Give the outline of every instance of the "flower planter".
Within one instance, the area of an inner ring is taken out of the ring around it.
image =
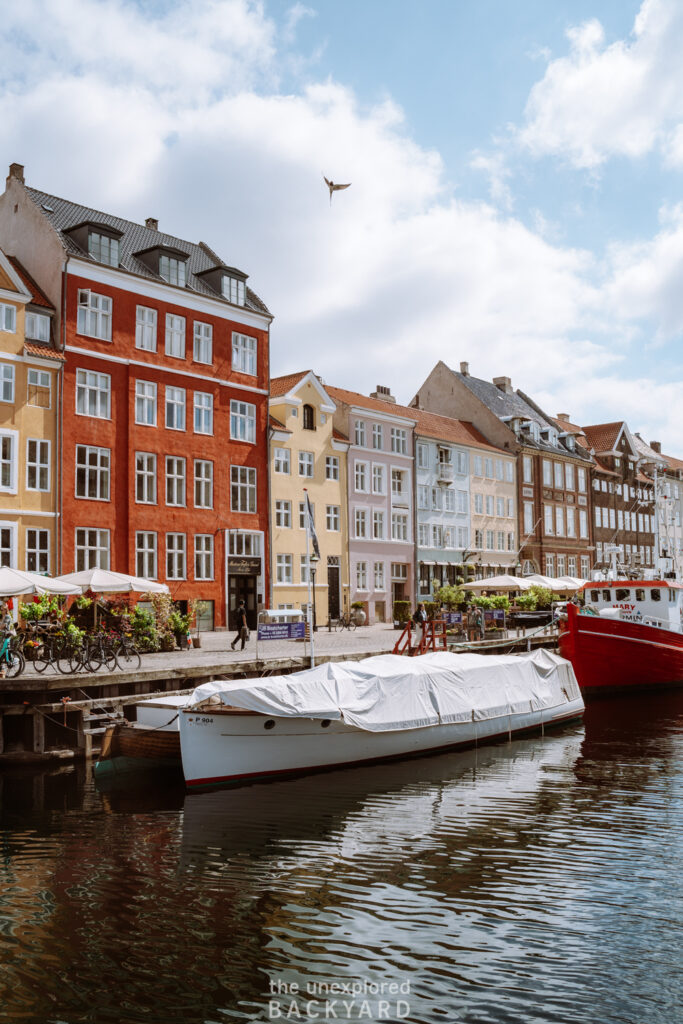
[[[192,644],[194,648],[201,648],[201,640],[200,636],[196,636],[192,638]]]
[[[177,645],[180,650],[188,650],[190,646],[189,639],[189,635],[182,633],[177,633],[175,638]]]

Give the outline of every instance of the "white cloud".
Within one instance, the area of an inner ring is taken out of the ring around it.
[[[568,31],[569,54],[549,61],[543,78],[532,88],[526,108],[526,124],[519,134],[520,141],[535,155],[558,155],[566,157],[577,167],[595,170],[610,157],[640,158],[659,146],[669,161],[681,161],[680,123],[683,119],[683,7],[678,0],[644,0],[629,39],[606,44],[603,28],[597,20],[590,20]]]
[[[643,415],[642,385],[629,382],[624,357],[642,318],[658,311],[667,256],[678,250],[681,229],[674,213],[662,225],[660,236],[631,249],[612,250],[605,266],[589,252],[562,246],[487,203],[453,199],[439,154],[420,147],[408,136],[401,110],[390,100],[365,108],[353,91],[334,81],[318,81],[286,94],[277,87],[282,69],[293,66],[284,28],[282,37],[262,6],[245,0],[179,0],[153,15],[123,1],[65,0],[61,5],[29,0],[6,11],[1,47],[0,119],[4,160],[25,163],[29,184],[137,220],[158,215],[162,230],[208,243],[228,261],[250,273],[250,283],[276,314],[272,332],[272,372],[313,367],[331,382],[365,391],[383,382],[406,401],[439,358],[453,365],[466,358],[480,376],[507,374],[525,391],[554,397],[550,411],[569,404],[573,414],[585,394],[595,403],[586,418],[599,420],[610,405],[599,381],[606,380],[622,400],[618,416]],[[321,174],[353,184],[330,202]],[[601,52],[597,29],[573,43],[587,54]],[[500,199],[509,186],[505,166],[483,165],[497,179]],[[656,396],[663,402],[683,389],[673,384]],[[676,331],[679,314],[672,305],[668,330]]]

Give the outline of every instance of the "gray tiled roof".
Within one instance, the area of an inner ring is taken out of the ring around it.
[[[519,390],[506,393],[491,382],[458,372],[452,371],[459,380],[485,405],[497,416],[502,419],[516,418],[536,422],[542,430],[549,427],[557,431],[557,424],[547,415],[527,396]],[[549,452],[569,452],[562,444],[556,445],[543,440],[535,441],[530,437],[524,437],[524,444]],[[587,451],[578,446],[568,454],[591,461],[591,457]]]
[[[121,218],[86,207],[27,186],[26,192],[58,233],[66,252],[96,263],[66,231],[88,221],[106,225],[121,233],[119,269],[136,275],[163,283],[162,279],[133,254],[163,245],[187,253],[187,289],[231,305],[197,275],[218,266],[228,268],[208,246],[187,241]],[[247,287],[245,308],[269,315],[268,309],[256,293]]]

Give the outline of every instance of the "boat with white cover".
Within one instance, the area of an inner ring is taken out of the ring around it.
[[[437,652],[410,659],[394,655],[382,655],[355,662],[328,663],[291,675],[236,682],[212,681],[197,688],[179,715],[182,764],[187,787],[199,788],[404,757],[490,741],[495,738],[558,725],[582,716],[584,705],[571,663],[543,649],[530,654],[499,656]]]

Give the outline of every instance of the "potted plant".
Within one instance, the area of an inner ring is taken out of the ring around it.
[[[191,616],[175,609],[169,614],[168,621],[168,628],[174,635],[178,646],[181,650],[185,650],[189,649],[189,637]]]
[[[403,629],[410,618],[410,603],[405,600],[398,600],[394,602],[393,609],[393,623],[395,629]]]
[[[364,603],[360,601],[356,601],[351,603],[352,616],[357,625],[364,625],[366,621],[367,617],[364,607]]]

